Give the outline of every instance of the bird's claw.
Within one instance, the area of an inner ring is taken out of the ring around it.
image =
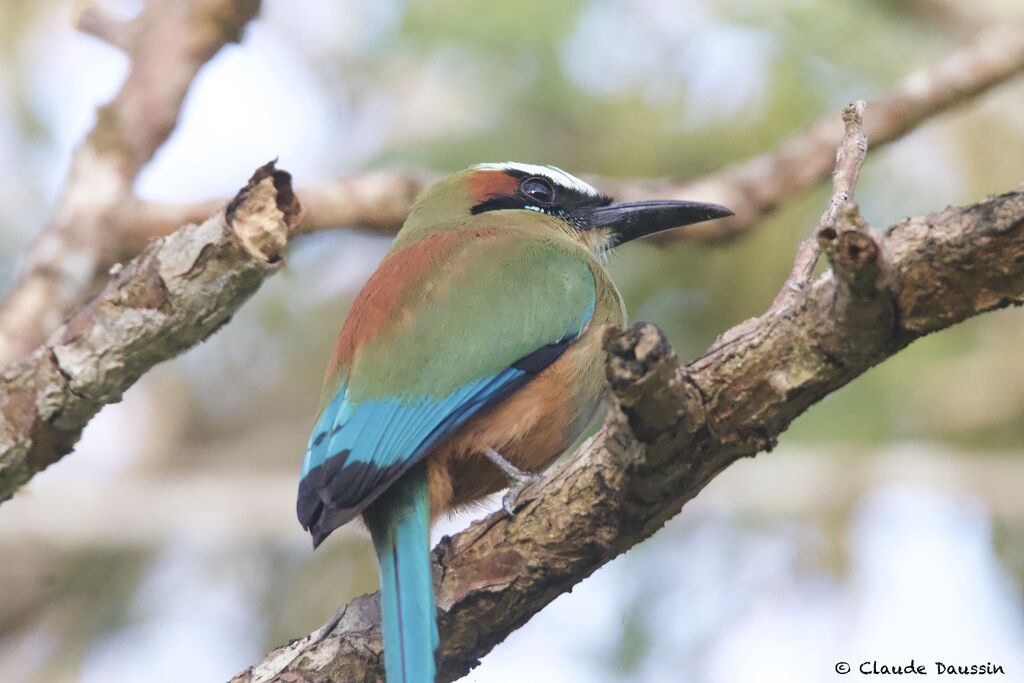
[[[514,484],[507,490],[502,499],[502,508],[510,518],[514,516],[519,496],[526,487],[543,479],[543,476],[539,474],[520,471],[521,476],[514,478]]]
[[[542,475],[522,470],[516,467],[493,448],[484,448],[483,454],[499,468],[512,483],[502,500],[502,507],[509,517],[514,516],[517,499],[522,490],[531,484],[543,479]]]

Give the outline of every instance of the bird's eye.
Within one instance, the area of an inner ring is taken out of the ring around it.
[[[552,182],[547,178],[540,176],[535,176],[526,179],[520,184],[520,192],[531,200],[539,204],[551,204],[554,200],[554,188]]]

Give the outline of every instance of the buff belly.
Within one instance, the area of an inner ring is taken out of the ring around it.
[[[601,325],[591,325],[580,339],[554,363],[524,387],[484,414],[472,419],[427,456],[432,518],[462,508],[508,486],[508,480],[500,470],[483,455],[483,449],[493,447],[520,470],[542,472],[578,438],[593,416],[603,397],[603,354],[600,349]]]

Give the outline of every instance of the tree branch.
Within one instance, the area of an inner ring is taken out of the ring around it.
[[[733,165],[705,177],[686,182],[626,181],[604,178],[593,179],[600,188],[622,200],[677,198],[717,202],[730,207],[737,215],[731,218],[692,226],[686,230],[663,233],[658,240],[715,243],[748,232],[775,208],[817,184],[831,173],[836,141],[843,134],[843,126],[829,114],[767,153]],[[926,121],[989,90],[1024,71],[1024,22],[986,30],[967,46],[932,66],[907,76],[893,91],[868,104],[872,114],[865,130],[876,148],[897,140]],[[307,208],[307,217],[298,232],[305,233],[354,225],[387,234],[397,233],[419,191],[439,177],[433,174],[388,173],[349,177],[297,190]],[[189,204],[166,204],[142,202],[136,208],[148,219],[132,223],[145,232],[132,236],[136,245],[207,213],[218,201]]]
[[[51,221],[28,249],[17,281],[0,308],[0,366],[31,351],[101,284],[108,270],[123,254],[119,236],[108,220],[122,202],[127,201],[138,173],[173,131],[188,87],[202,66],[226,43],[238,40],[246,24],[258,12],[259,0],[150,0],[141,14],[130,22],[118,21],[97,8],[87,7],[77,18],[82,29],[129,53],[130,68],[122,88],[112,101],[98,110],[95,126],[74,155],[67,180]]]
[[[845,107],[842,117],[845,129],[842,139],[836,149],[833,188],[829,203],[814,232],[798,246],[791,273],[771,306],[772,311],[788,304],[794,297],[798,296],[811,281],[821,250],[817,234],[822,228],[834,225],[843,206],[852,199],[861,168],[866,158],[868,140],[864,130],[864,113],[866,105],[861,99]]]
[[[785,141],[769,153],[727,168],[706,178],[683,184],[677,188],[678,196],[722,203],[737,213],[728,220],[695,226],[670,238],[680,240],[715,241],[741,235],[777,207],[815,185],[832,171],[834,145],[843,133],[842,125],[828,114],[810,126],[807,130]],[[908,75],[891,92],[867,105],[872,114],[864,126],[875,150],[899,139],[926,121],[961,104],[1024,71],[1024,21],[989,28],[966,46],[931,66]]]
[[[32,247],[18,282],[0,310],[0,366],[28,352],[102,284],[107,268],[136,254],[151,239],[169,233],[182,224],[203,220],[227,200],[174,204],[142,201],[129,192],[136,173],[170,132],[190,79],[224,42],[236,39],[247,21],[256,13],[259,0],[152,0],[143,15],[125,25],[98,12],[85,12],[79,20],[83,29],[129,51],[133,58],[131,72],[115,102],[102,109],[95,129],[77,154],[56,216]],[[779,145],[775,150],[697,180],[685,182],[597,180],[598,186],[624,200],[677,197],[723,203],[736,211],[736,217],[657,236],[660,241],[684,240],[713,243],[745,233],[778,206],[816,184],[830,172],[834,142],[842,131],[830,116]],[[931,67],[908,77],[892,92],[871,104],[873,114],[867,130],[877,148],[897,139],[930,118],[980,94],[1024,70],[1024,22],[983,32],[972,44]],[[390,235],[399,230],[418,191],[437,178],[436,174],[378,173],[343,178],[298,190],[308,215],[296,232],[303,233],[354,225]],[[133,127],[118,125],[125,120],[142,125]]]
[[[83,33],[90,35],[128,54],[132,52],[136,38],[136,22],[119,18],[100,5],[89,3],[78,8],[78,15],[74,22],[77,29]]]
[[[428,173],[375,172],[346,177],[315,185],[310,185],[296,191],[306,209],[306,216],[296,230],[296,234],[306,234],[337,227],[354,225],[371,231],[389,235],[394,234],[404,221],[415,198],[424,188],[439,179],[439,175]],[[114,221],[124,238],[126,252],[136,251],[153,238],[164,234],[174,226],[196,221],[223,206],[226,200],[220,199],[185,204],[153,202],[135,199],[121,207],[120,217]]]
[[[970,36],[987,26],[999,20],[997,16],[993,16],[992,7],[984,4],[975,4],[967,5],[956,0],[900,0],[893,8],[916,16],[919,21],[927,22],[951,35],[958,36]]]
[[[851,204],[843,204],[834,223],[817,231],[833,269],[818,278],[795,304],[743,323],[724,335],[706,355],[683,367],[658,329],[649,323],[606,334],[607,372],[613,404],[602,431],[542,481],[523,492],[521,510],[511,520],[498,512],[439,544],[434,553],[436,591],[444,661],[439,680],[451,681],[469,672],[490,649],[559,595],[632,546],[649,537],[718,474],[739,458],[770,450],[790,423],[812,404],[924,335],[993,309],[1024,303],[1024,192],[1015,191],[963,207],[908,219],[880,233],[869,228]],[[233,683],[309,680],[376,681],[383,675],[377,596],[358,597],[320,630],[270,653],[262,662],[233,678]]]
[[[218,329],[256,290],[265,278],[277,270],[292,227],[301,220],[302,208],[292,193],[289,175],[269,164],[259,169],[226,209],[199,225],[190,225],[152,243],[133,261],[116,273],[103,291],[50,337],[50,341],[0,374],[0,502],[9,498],[20,485],[70,451],[85,426],[104,404],[118,401],[125,390],[154,365],[198,343]]]

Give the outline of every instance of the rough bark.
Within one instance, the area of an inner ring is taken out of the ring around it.
[[[1024,189],[962,207],[908,219],[880,233],[869,227],[849,203],[816,235],[833,266],[790,304],[743,323],[721,337],[707,354],[688,365],[681,365],[656,326],[645,323],[606,334],[607,375],[614,402],[603,429],[571,458],[523,494],[517,515],[509,520],[499,511],[435,548],[435,583],[444,660],[440,680],[451,681],[469,672],[489,650],[555,598],[607,562],[655,532],[714,477],[739,458],[770,450],[790,423],[808,407],[921,336],[989,310],[1024,303]],[[355,599],[318,632],[271,652],[262,662],[233,678],[234,683],[382,680],[382,665],[376,594]]]
[[[866,158],[868,142],[864,129],[864,113],[866,106],[865,101],[859,100],[845,107],[842,118],[845,130],[836,151],[832,193],[828,204],[814,232],[798,246],[790,274],[772,304],[771,311],[787,305],[809,285],[822,248],[818,235],[823,228],[834,227],[842,208],[853,199],[853,194],[861,168]]]
[[[105,404],[118,401],[125,390],[154,365],[198,344],[231,318],[235,310],[253,294],[265,278],[277,270],[292,227],[301,219],[302,210],[291,190],[289,175],[270,164],[259,169],[228,207],[200,225],[190,225],[149,244],[138,257],[115,273],[105,289],[51,336],[48,342],[20,361],[7,367],[0,376],[0,502],[9,498],[20,485],[70,451],[87,423]]]
[[[151,0],[136,19],[122,23],[96,8],[86,8],[79,19],[82,29],[124,50],[131,60],[128,75],[115,98],[97,111],[94,127],[74,154],[65,184],[51,220],[27,251],[17,280],[0,307],[0,366],[21,357],[36,347],[101,285],[108,269],[125,256],[118,231],[112,227],[132,193],[132,186],[140,171],[174,130],[187,89],[202,66],[228,42],[239,40],[246,23],[258,12],[259,0]],[[210,210],[191,220],[203,221]],[[165,232],[176,230],[185,220]]]

